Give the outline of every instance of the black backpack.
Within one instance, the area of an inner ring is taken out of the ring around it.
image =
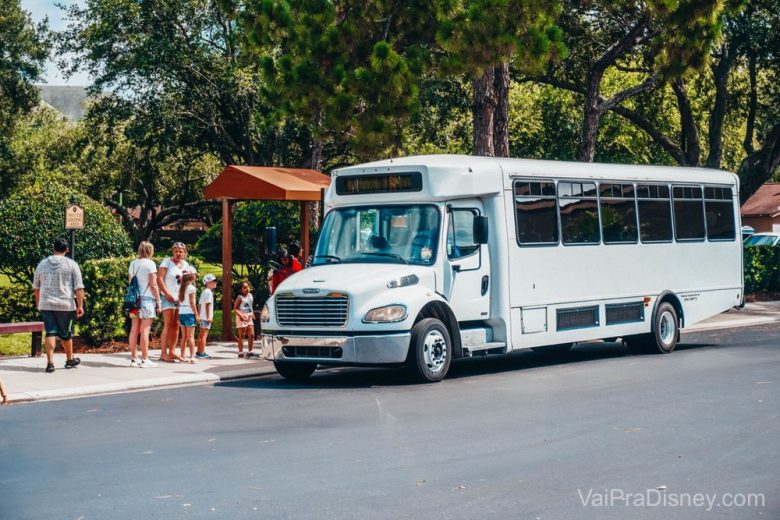
[[[134,274],[131,279],[127,287],[123,302],[123,311],[132,313],[140,310],[141,304],[141,292],[136,274]]]

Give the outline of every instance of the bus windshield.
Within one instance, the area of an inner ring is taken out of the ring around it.
[[[325,219],[312,264],[319,265],[330,263],[393,263],[423,265],[430,265],[435,262],[439,232],[440,216],[437,207],[430,205],[398,205],[396,206],[369,206],[342,208],[337,208],[328,213]]]

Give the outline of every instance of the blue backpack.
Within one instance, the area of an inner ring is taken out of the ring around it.
[[[141,293],[137,277],[134,273],[126,290],[123,302],[123,311],[131,313],[138,312],[141,306]]]

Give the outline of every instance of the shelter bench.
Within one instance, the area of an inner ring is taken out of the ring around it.
[[[41,354],[41,346],[43,326],[43,322],[37,322],[7,323],[0,323],[0,334],[32,333],[31,350],[30,357],[39,357]]]

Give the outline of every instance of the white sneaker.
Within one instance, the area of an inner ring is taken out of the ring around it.
[[[147,360],[142,360],[140,364],[140,368],[152,368],[157,366],[158,365],[150,360],[146,359]]]
[[[141,360],[134,358],[132,359],[131,360],[130,367],[137,367],[141,366]]]

